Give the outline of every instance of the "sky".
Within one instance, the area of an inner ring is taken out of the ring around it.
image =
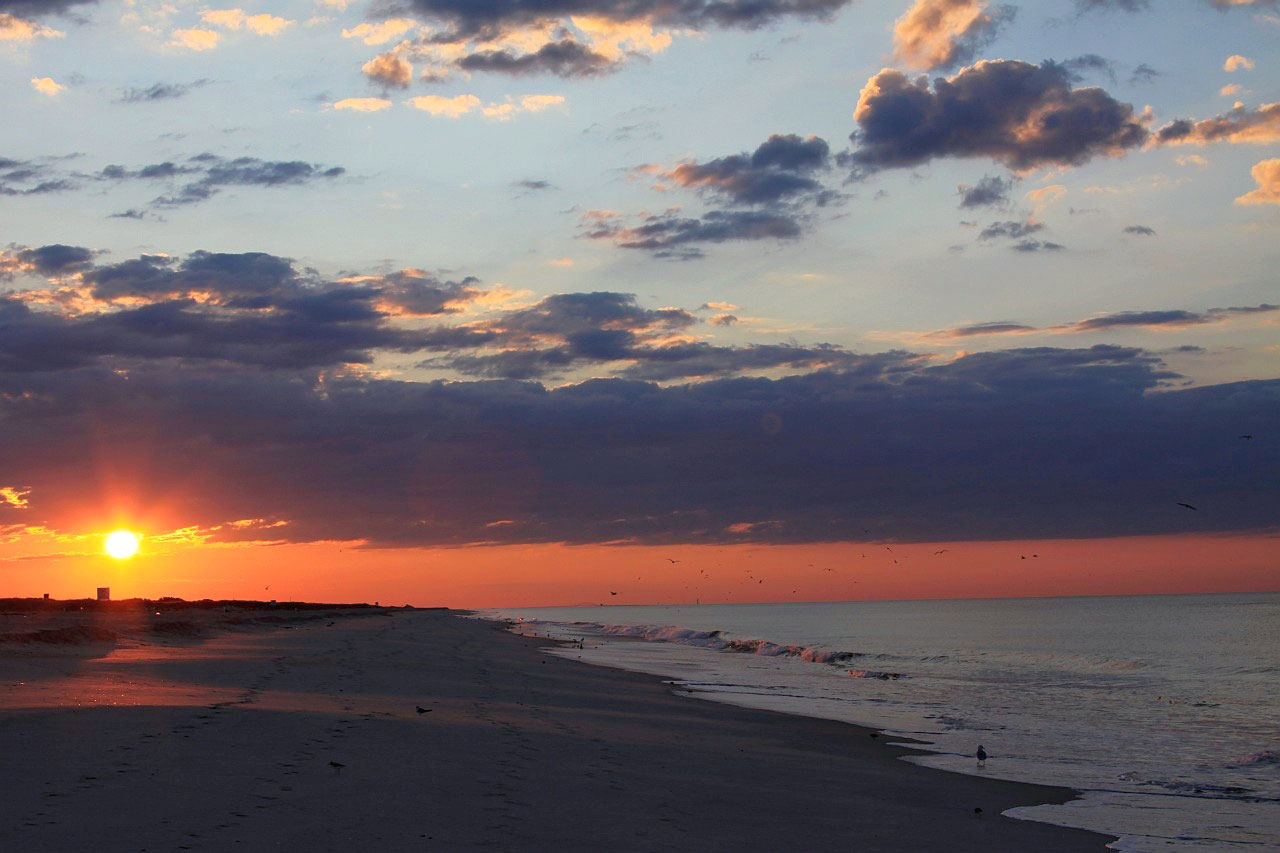
[[[1266,0],[1048,0],[1002,4],[985,0],[489,0],[302,0],[241,6],[135,0],[0,0],[0,111],[9,116],[0,162],[0,594],[78,596],[110,584],[118,595],[322,598],[471,606],[1276,590],[1280,558],[1280,5]],[[119,528],[142,535],[141,553],[126,563],[102,555],[102,536]]]

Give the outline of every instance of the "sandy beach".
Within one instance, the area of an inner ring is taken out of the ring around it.
[[[569,850],[1100,850],[1110,838],[999,815],[1012,806],[1070,800],[1072,791],[944,773],[895,760],[902,752],[857,727],[677,697],[656,677],[587,665],[544,654],[545,641],[515,636],[496,625],[445,611],[384,611],[331,615],[288,624],[253,623],[219,631],[214,616],[196,635],[90,644],[0,643],[1,849],[31,851],[550,849]]]

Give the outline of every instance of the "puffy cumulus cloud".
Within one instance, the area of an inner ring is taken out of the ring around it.
[[[212,30],[196,28],[174,30],[168,44],[173,47],[177,47],[198,52],[209,50],[216,48],[221,38],[220,34]]]
[[[886,68],[871,78],[861,92],[854,116],[860,128],[851,135],[855,148],[840,160],[860,174],[879,169],[919,165],[937,157],[982,157],[994,159],[1019,172],[1049,165],[1078,165],[1098,156],[1114,157],[1143,144],[1149,137],[1145,119],[1099,88],[1072,88],[1069,70],[1051,62],[1036,66],[1016,60],[982,61],[949,77],[935,79],[932,90],[927,78],[910,79],[901,72]]]
[[[362,66],[362,73],[371,80],[386,86],[405,88],[413,81],[413,65],[393,52],[389,52],[378,55]]]
[[[1263,104],[1252,110],[1239,103],[1228,113],[1204,120],[1178,119],[1157,130],[1154,140],[1159,145],[1204,145],[1221,142],[1236,144],[1269,144],[1280,140],[1280,103]]]
[[[1225,86],[1221,87],[1218,93],[1220,96],[1227,97],[1239,94],[1242,90],[1241,85],[1232,83]]]
[[[1242,69],[1249,70],[1255,68],[1255,63],[1251,59],[1238,54],[1229,56],[1224,62],[1223,70],[1229,73]]]
[[[661,258],[680,260],[693,260],[705,256],[699,244],[774,239],[793,239],[801,236],[803,223],[799,215],[787,211],[769,210],[711,210],[698,217],[681,216],[678,211],[642,215],[630,225],[618,214],[603,216],[597,211],[589,211],[583,215],[584,237],[608,240],[620,248],[646,250]]]
[[[976,185],[958,184],[957,193],[961,199],[959,205],[960,209],[990,206],[1004,206],[1010,203],[1009,194],[1013,186],[1013,180],[996,176],[983,176]]]
[[[65,14],[74,6],[96,2],[96,0],[0,0],[0,13],[6,14],[28,19],[35,19],[50,15]]]
[[[0,42],[18,42],[31,41],[38,38],[62,38],[66,34],[61,31],[16,16],[5,12],[0,12]]]
[[[988,0],[916,0],[915,4],[896,22],[893,34],[895,59],[909,68],[924,71],[946,68],[970,60],[979,49],[995,37],[999,25],[1013,17],[1014,7],[999,7],[993,11]]]
[[[1250,173],[1257,184],[1257,188],[1235,199],[1235,203],[1243,205],[1272,204],[1280,204],[1280,159],[1268,159],[1254,165]]]
[[[1162,391],[1175,378],[1154,355],[1141,349],[1100,346],[1080,349],[1041,347],[985,352],[938,364],[906,353],[881,353],[780,378],[721,378],[669,386],[629,379],[590,380],[551,388],[529,381],[406,382],[347,370],[237,368],[145,358],[60,368],[43,359],[20,371],[0,360],[0,470],[30,501],[25,521],[71,528],[87,496],[110,487],[166,496],[166,507],[218,540],[235,532],[212,530],[229,519],[288,521],[271,535],[285,541],[361,539],[376,547],[500,542],[783,542],[1084,537],[1272,527],[1280,506],[1273,484],[1254,472],[1280,466],[1275,443],[1251,443],[1248,466],[1227,436],[1280,430],[1280,382],[1256,382]],[[96,482],[93,460],[105,454],[116,462],[113,483]],[[3,312],[7,332],[40,319]],[[172,483],[194,481],[202,488],[175,495]],[[1188,499],[1201,509],[1190,515],[1172,503]],[[743,529],[744,518],[773,521]]]
[[[726,201],[744,205],[770,205],[806,198],[822,205],[836,198],[838,194],[813,177],[829,168],[831,161],[828,143],[817,136],[776,135],[771,136],[753,152],[725,156],[702,163],[686,162],[659,174],[676,185],[703,190]]]
[[[384,98],[364,97],[362,98],[349,98],[338,100],[332,104],[332,108],[338,110],[349,110],[357,112],[377,112],[391,107],[391,101]]]
[[[87,248],[60,244],[52,244],[46,246],[17,250],[15,256],[18,261],[28,266],[31,271],[47,276],[57,276],[84,271],[89,267],[95,254]]]
[[[50,77],[40,77],[38,78],[32,78],[30,82],[32,86],[36,91],[48,96],[55,96],[66,90],[66,86],[58,83]]]

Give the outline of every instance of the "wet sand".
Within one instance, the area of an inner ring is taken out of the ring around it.
[[[440,611],[390,612],[215,634],[209,639],[134,643],[99,649],[0,642],[0,849],[34,851],[553,849],[560,850],[1101,850],[1109,837],[999,816],[1007,807],[1070,800],[1068,790],[945,773],[895,760],[902,752],[857,727],[678,697],[657,677],[586,665],[543,653],[546,642],[509,634],[498,626]]]

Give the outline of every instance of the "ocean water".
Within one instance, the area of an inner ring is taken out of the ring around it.
[[[482,614],[517,622],[516,630],[560,639],[583,638],[585,649],[560,649],[558,655],[667,676],[679,690],[708,699],[866,725],[927,742],[928,755],[906,759],[941,769],[1076,788],[1084,797],[1066,805],[1013,809],[1013,816],[1102,831],[1121,837],[1113,848],[1132,851],[1280,849],[1280,594],[1245,594],[937,601],[517,609]],[[991,756],[983,768],[972,757],[980,743]]]

